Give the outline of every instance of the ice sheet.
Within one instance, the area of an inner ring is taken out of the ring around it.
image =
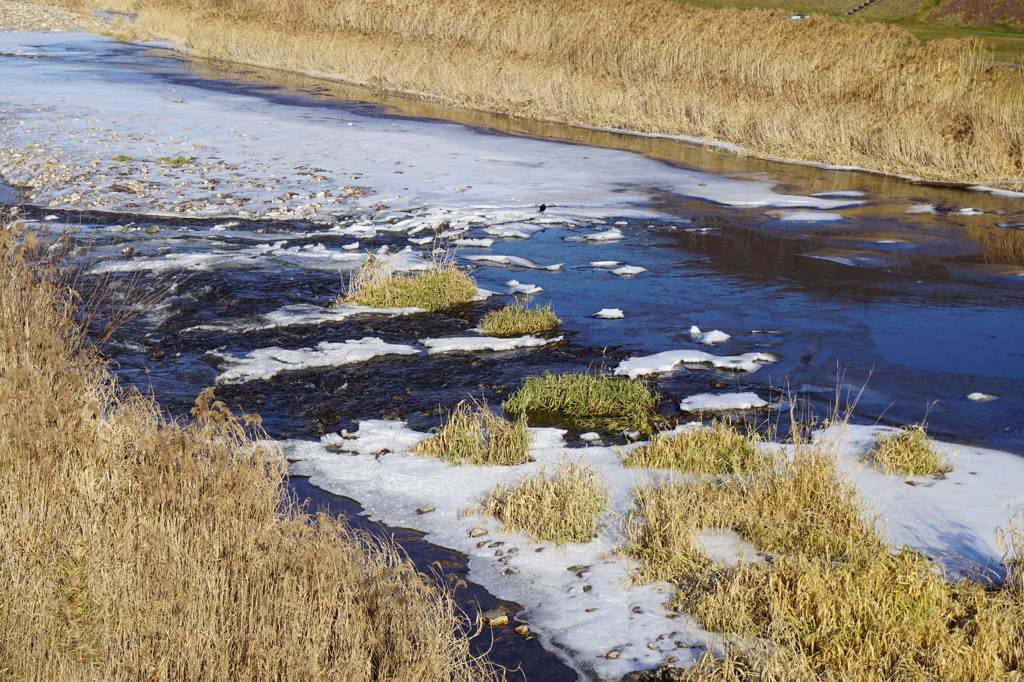
[[[217,377],[216,383],[222,384],[271,379],[281,372],[340,366],[362,362],[378,357],[390,355],[419,355],[419,350],[411,346],[386,343],[375,337],[365,337],[358,340],[349,340],[342,342],[321,342],[316,347],[292,350],[275,347],[258,349],[249,353],[243,358],[221,356],[228,368]]]
[[[752,392],[744,392],[740,393],[725,393],[719,394],[703,393],[690,396],[682,400],[679,407],[681,411],[694,413],[699,412],[718,412],[734,410],[747,410],[767,406],[768,402]]]
[[[521,348],[530,348],[544,346],[562,341],[563,337],[544,338],[530,335],[520,337],[508,338],[484,337],[460,337],[430,338],[420,340],[421,345],[427,348],[428,354],[434,354],[458,352],[506,351]]]
[[[732,356],[718,356],[695,350],[673,350],[650,355],[631,358],[620,362],[613,373],[633,378],[646,375],[673,371],[677,366],[683,364],[706,365],[721,369],[749,372],[757,371],[762,365],[777,362],[777,356],[769,353],[753,352]]]
[[[719,330],[715,330],[707,332],[702,332],[699,327],[694,325],[689,329],[691,337],[695,342],[707,345],[712,345],[724,342],[730,339],[730,335]]]

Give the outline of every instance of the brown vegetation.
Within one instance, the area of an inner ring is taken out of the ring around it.
[[[302,0],[285,4],[264,0],[139,0],[139,30],[174,40],[199,55],[322,73],[388,90],[416,92],[434,100],[530,118],[668,134],[684,134],[741,144],[759,154],[858,166],[937,179],[1024,188],[1024,77],[1016,71],[980,67],[987,57],[980,41],[923,42],[894,26],[844,22],[820,16],[791,22],[788,12],[763,10],[708,10],[661,0],[553,3],[537,0],[497,3],[474,0],[368,2],[341,0],[326,5]]]
[[[151,400],[117,387],[74,323],[75,298],[65,285],[39,279],[9,230],[0,234],[0,439],[0,670],[3,680],[378,680],[382,679],[485,680],[497,677],[489,665],[472,657],[449,596],[403,561],[392,546],[364,541],[331,517],[311,517],[281,501],[284,463],[279,453],[256,444],[247,425],[207,392],[198,397],[192,424],[168,423]]]
[[[637,512],[631,517],[628,553],[643,562],[640,580],[669,580],[681,587],[670,606],[693,613],[705,628],[727,634],[727,649],[721,658],[708,653],[679,679],[706,680],[765,680],[1018,679],[1024,659],[1024,593],[1015,556],[1024,546],[1018,520],[1002,537],[1011,573],[1002,589],[970,579],[951,582],[931,559],[906,549],[893,555],[874,529],[853,487],[838,479],[831,453],[802,443],[790,457],[778,451],[750,476],[685,484],[669,482],[637,489]],[[774,554],[771,563],[720,566],[707,557],[694,534],[713,528],[733,529],[750,540],[760,549]]]

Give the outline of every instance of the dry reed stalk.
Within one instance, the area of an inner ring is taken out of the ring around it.
[[[948,40],[923,43],[901,29],[887,25],[850,23],[818,16],[792,22],[785,11],[706,10],[663,0],[613,0],[609,2],[521,0],[498,4],[482,0],[382,1],[339,0],[328,5],[304,0],[284,4],[261,0],[139,0],[140,30],[174,40],[197,54],[269,66],[325,73],[385,90],[417,92],[429,99],[523,117],[650,132],[691,135],[743,145],[758,154],[866,167],[934,179],[1024,187],[1024,76],[1011,70],[982,67],[986,54],[981,42]]]
[[[413,449],[413,453],[441,458],[453,464],[494,465],[512,466],[533,461],[529,454],[531,439],[524,415],[511,422],[493,411],[484,403],[462,400],[452,411],[445,425],[429,438],[421,442]]]
[[[73,324],[76,302],[65,285],[38,278],[13,233],[0,231],[0,258],[6,275],[0,281],[0,542],[5,549],[0,555],[0,678],[23,680],[375,680],[383,679],[488,680],[500,677],[488,663],[473,657],[448,593],[415,572],[392,546],[359,537],[333,518],[309,516],[282,500],[284,463],[280,454],[250,438],[256,425],[245,423],[207,392],[198,398],[192,424],[167,423],[153,402],[118,386]]]
[[[549,541],[559,543],[588,542],[596,537],[601,517],[608,503],[609,495],[605,484],[591,467],[573,463],[565,459],[551,471],[544,466],[534,475],[507,486],[499,485],[489,491],[480,504],[480,511],[500,519],[508,530],[525,533],[538,541]]]

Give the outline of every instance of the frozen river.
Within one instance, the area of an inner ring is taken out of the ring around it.
[[[211,384],[231,406],[260,413],[271,437],[281,440],[313,484],[361,502],[374,517],[427,532],[427,539],[469,554],[470,576],[500,597],[519,602],[542,644],[582,676],[607,680],[671,657],[683,662],[716,641],[684,618],[668,622],[659,610],[668,593],[656,586],[626,590],[627,564],[600,559],[616,548],[611,531],[586,548],[546,548],[514,577],[463,537],[458,498],[446,509],[427,489],[458,489],[468,495],[508,476],[507,471],[464,471],[399,455],[332,462],[324,446],[342,430],[361,430],[368,448],[416,436],[366,420],[400,419],[419,432],[438,425],[441,411],[469,394],[497,402],[529,375],[551,371],[644,367],[673,417],[690,418],[676,406],[694,394],[751,393],[770,403],[798,395],[824,416],[839,390],[861,394],[852,418],[856,424],[904,425],[926,419],[933,436],[952,443],[1024,454],[1024,198],[962,188],[923,186],[899,179],[756,160],[673,141],[510,121],[366,92],[309,77],[189,60],[166,48],[126,45],[88,34],[0,34],[0,175],[23,192],[26,218],[53,231],[69,230],[73,257],[111,294],[145,301],[146,312],[120,328],[106,348],[127,380],[152,393],[172,414],[187,414],[196,395]],[[448,314],[385,315],[325,308],[368,252],[386,248],[414,268],[437,246],[448,248],[492,296],[471,307]],[[559,343],[502,352],[432,353],[424,339],[472,337],[484,311],[516,298],[551,305],[564,322]],[[998,562],[992,539],[921,533],[896,519],[893,537],[933,552],[956,551],[982,563]],[[555,460],[567,449],[618,476],[611,447],[584,447],[576,432],[538,431],[538,461]],[[999,455],[1005,486],[988,477],[967,486],[996,512],[1021,496],[1020,458]],[[688,361],[663,367],[635,359],[669,351]],[[418,498],[439,507],[435,518],[410,516]],[[525,670],[538,680],[569,674],[541,664]],[[728,337],[715,344],[701,343],[692,326]],[[356,360],[336,345],[368,339]],[[941,501],[928,499],[937,525],[948,517]],[[628,480],[621,480],[618,511],[628,511]],[[586,579],[564,569],[580,563],[594,567]],[[594,317],[602,309],[622,310],[621,320]],[[971,533],[990,521],[986,516],[967,525]],[[608,587],[581,592],[582,580]],[[594,658],[612,649],[623,653],[616,659]]]

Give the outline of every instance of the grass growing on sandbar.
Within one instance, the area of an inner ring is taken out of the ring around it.
[[[494,465],[516,465],[533,461],[528,453],[531,441],[524,416],[511,421],[492,411],[487,405],[464,400],[459,403],[451,413],[445,425],[429,438],[419,443],[412,452],[416,454],[438,457],[453,464]]]

